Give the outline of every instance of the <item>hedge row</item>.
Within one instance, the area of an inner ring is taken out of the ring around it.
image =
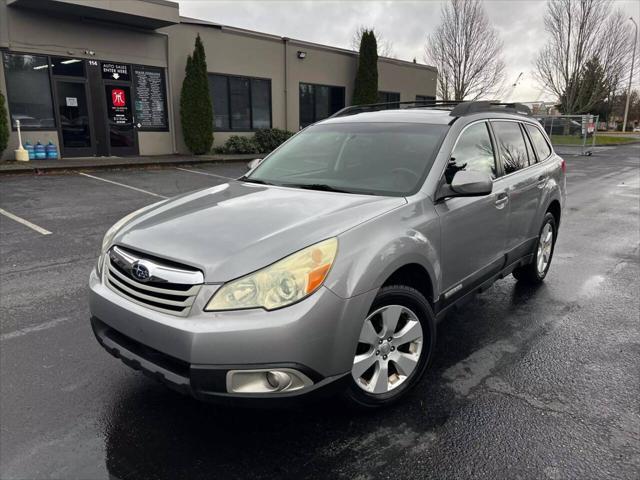
[[[245,136],[233,135],[221,146],[215,149],[216,153],[227,154],[245,154],[260,153],[262,154],[271,152],[281,144],[292,136],[294,132],[275,128],[270,129],[261,129],[256,131],[253,136]]]

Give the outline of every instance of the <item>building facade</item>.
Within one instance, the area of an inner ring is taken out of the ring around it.
[[[16,120],[20,120],[23,142],[55,143],[64,157],[95,156],[163,155],[188,152],[183,140],[179,101],[187,55],[192,53],[196,36],[200,35],[206,51],[210,93],[214,109],[214,142],[220,146],[230,135],[251,135],[256,129],[273,127],[295,131],[330,115],[350,103],[357,66],[357,52],[180,17],[177,3],[164,0],[123,0],[86,3],[81,0],[0,0],[0,89],[6,96],[12,131],[5,158],[11,158],[17,145]],[[436,69],[430,66],[381,57],[378,61],[380,102],[435,99]]]

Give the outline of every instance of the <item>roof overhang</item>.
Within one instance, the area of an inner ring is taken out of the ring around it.
[[[115,23],[132,27],[152,30],[180,23],[178,4],[167,0],[127,0],[92,2],[88,2],[81,0],[7,0],[7,5],[26,8],[44,13],[52,13],[72,17],[89,19]]]

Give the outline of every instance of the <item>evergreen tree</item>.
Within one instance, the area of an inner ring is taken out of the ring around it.
[[[183,81],[180,100],[180,112],[184,142],[193,154],[204,154],[210,151],[213,140],[213,111],[209,92],[205,52],[199,34],[196,38],[193,54],[187,57],[185,72],[185,77]]]
[[[8,143],[9,133],[9,125],[7,112],[5,106],[5,99],[4,95],[0,91],[0,158],[6,148]]]
[[[378,100],[378,77],[377,62],[378,58],[377,51],[377,42],[373,30],[363,31],[360,45],[357,75],[356,74],[352,105],[358,105],[376,103]]]

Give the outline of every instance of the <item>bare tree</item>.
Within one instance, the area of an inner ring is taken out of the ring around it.
[[[545,18],[545,28],[550,37],[548,42],[536,57],[536,76],[545,89],[560,99],[562,111],[566,113],[586,111],[603,98],[592,98],[585,104],[584,97],[580,92],[581,78],[588,61],[595,59],[602,65],[607,92],[602,95],[610,98],[618,89],[621,81],[628,68],[631,39],[630,29],[625,25],[625,17],[621,11],[611,12],[611,0],[548,0]]]
[[[501,58],[503,45],[494,29],[491,25],[479,0],[451,0],[441,9],[441,23],[433,34],[429,36],[425,51],[425,60],[438,68],[438,96],[444,100],[454,100],[477,99],[483,97],[496,97],[502,88],[504,76],[504,63]]]
[[[377,53],[379,57],[396,58],[393,49],[393,43],[384,37],[381,32],[372,27],[360,26],[354,34],[351,40],[351,48],[356,51],[359,51],[362,36],[365,31],[373,31],[376,38],[378,49]]]

